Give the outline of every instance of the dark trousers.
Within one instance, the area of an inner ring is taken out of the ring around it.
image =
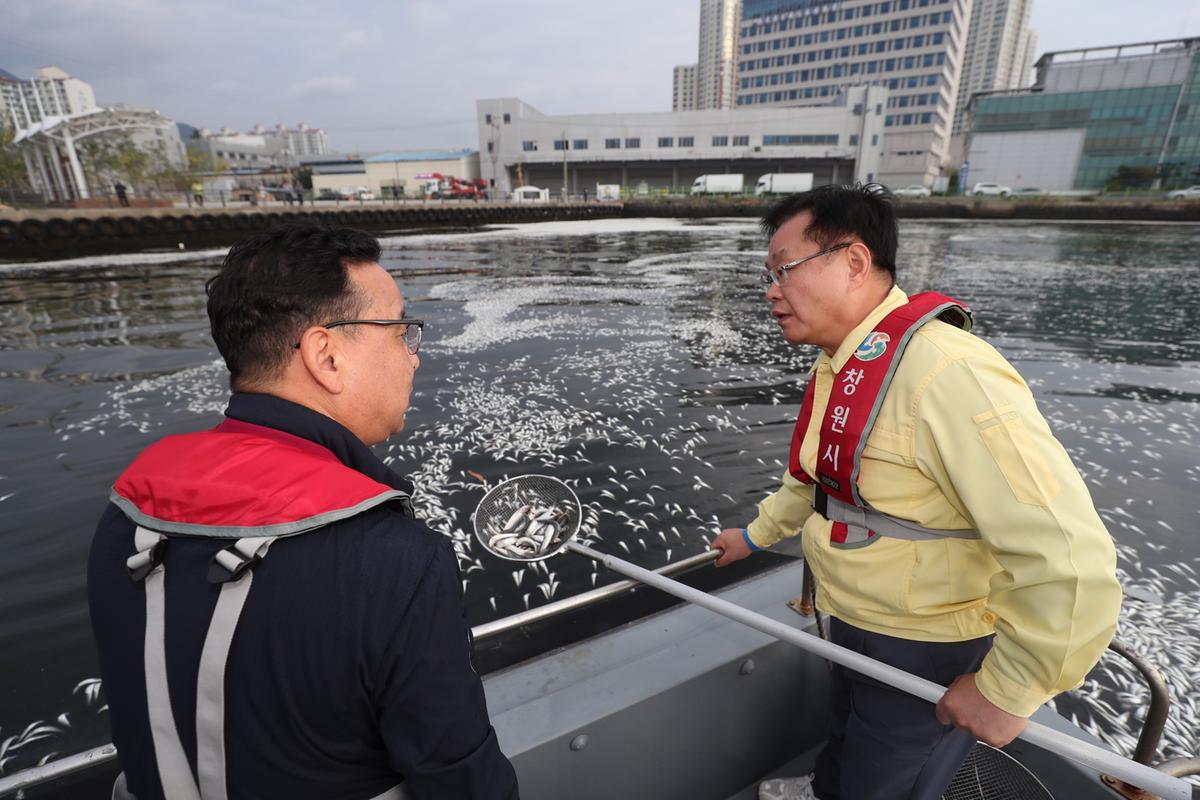
[[[813,790],[821,800],[938,800],[975,742],[973,737],[936,721],[934,705],[836,664],[833,668],[832,716],[829,740],[817,760]],[[907,640],[863,630],[833,618],[829,632],[834,643],[946,686],[957,676],[977,671],[992,643],[992,636],[961,642],[942,643]]]

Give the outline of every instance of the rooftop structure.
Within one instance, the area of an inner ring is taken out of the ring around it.
[[[1153,188],[1200,183],[1200,38],[1188,38],[1047,53],[1036,63],[1037,81],[1030,89],[977,95],[972,98],[968,155],[971,180],[1036,186],[1050,190],[1096,190],[1106,188]]]

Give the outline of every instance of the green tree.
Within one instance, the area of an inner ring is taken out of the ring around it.
[[[1121,191],[1135,189],[1149,189],[1156,175],[1156,168],[1152,166],[1134,166],[1122,165],[1109,177],[1105,187],[1106,191]]]
[[[26,184],[27,178],[24,160],[13,143],[16,135],[14,128],[8,125],[5,120],[0,119],[0,188],[5,188],[9,190],[10,197],[15,200],[15,192],[18,186]]]

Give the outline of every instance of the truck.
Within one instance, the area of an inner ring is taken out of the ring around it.
[[[488,197],[487,184],[483,179],[467,180],[459,179],[452,175],[446,175],[435,173],[420,173],[414,176],[421,190],[421,194],[432,199],[479,199]]]
[[[744,192],[744,176],[740,174],[705,174],[696,178],[691,188],[691,195],[710,194],[738,194]]]
[[[755,196],[773,194],[792,194],[811,190],[813,185],[813,173],[768,173],[759,177],[756,183],[755,190]]]

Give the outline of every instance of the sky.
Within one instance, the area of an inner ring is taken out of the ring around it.
[[[92,84],[100,105],[119,103],[155,108],[172,119],[199,127],[247,130],[257,123],[294,126],[303,121],[326,130],[331,146],[345,153],[432,147],[478,147],[474,100],[489,97],[518,97],[546,114],[658,111],[670,110],[673,66],[696,61],[700,0],[508,0],[501,2],[450,0],[380,0],[376,2],[313,0],[0,0],[0,69],[29,78],[37,67],[52,64]],[[1200,35],[1200,1],[1189,0],[1034,0],[1033,22],[1040,52]]]

